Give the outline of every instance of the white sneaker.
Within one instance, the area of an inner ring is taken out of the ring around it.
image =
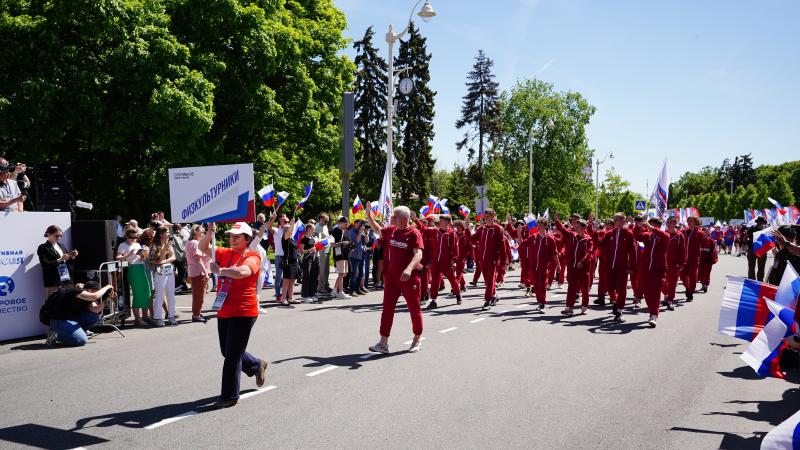
[[[348,294],[347,294],[342,291],[337,296],[337,298],[342,299],[350,299],[353,297]]]
[[[306,303],[306,304],[315,302],[314,301],[314,299],[310,297],[306,297],[302,298],[302,303]]]
[[[258,307],[258,314],[267,314],[268,312],[268,310],[266,308],[262,307]]]
[[[655,328],[656,326],[657,316],[653,315],[651,315],[649,321],[648,320],[648,324],[651,328]]]
[[[389,353],[389,350],[388,345],[384,345],[379,342],[379,343],[369,347],[370,351],[378,353],[387,354]]]
[[[586,315],[588,310],[588,307],[586,307],[582,306],[581,309],[581,315]]]
[[[420,351],[421,349],[421,339],[416,341],[412,341],[412,343],[409,349],[409,353],[415,353]]]

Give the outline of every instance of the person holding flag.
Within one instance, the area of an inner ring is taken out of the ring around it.
[[[319,262],[319,252],[327,248],[328,244],[327,238],[318,242],[314,236],[316,223],[312,220],[306,224],[303,236],[300,242],[301,247],[299,252],[302,258],[301,263],[302,278],[301,285],[301,298],[303,303],[315,303],[319,301],[317,297]]]
[[[651,328],[655,328],[658,315],[662,288],[664,284],[667,264],[667,253],[670,237],[669,233],[661,229],[663,222],[660,217],[654,217],[649,219],[644,228],[637,228],[634,234],[635,238],[645,244],[644,254],[645,260],[645,276],[644,295],[650,317],[648,323]]]
[[[763,282],[768,248],[770,244],[764,232],[766,228],[767,220],[760,216],[755,219],[755,225],[749,227],[747,231],[746,238],[748,269],[748,278]],[[757,234],[759,237],[764,236],[760,242],[756,237]],[[766,251],[760,252],[763,247]],[[757,248],[759,251],[758,255],[756,252]]]
[[[579,291],[582,297],[581,310],[582,315],[587,313],[589,304],[589,279],[588,274],[590,258],[593,251],[592,239],[585,232],[587,225],[583,219],[577,219],[572,225],[574,229],[568,229],[560,222],[558,212],[554,212],[554,218],[556,227],[563,237],[566,251],[568,268],[567,275],[568,290],[566,298],[566,308],[562,311],[562,315],[572,316],[578,293]]]
[[[388,340],[391,332],[397,302],[401,293],[405,299],[411,317],[413,336],[409,352],[414,353],[420,351],[423,328],[423,317],[420,302],[420,265],[424,246],[421,233],[416,228],[409,226],[411,211],[405,206],[396,206],[393,211],[392,220],[393,224],[385,227],[380,227],[371,214],[367,214],[367,218],[373,229],[380,230],[380,235],[384,242],[384,279],[383,304],[379,331],[380,339],[378,343],[369,347],[369,351],[389,354]]]

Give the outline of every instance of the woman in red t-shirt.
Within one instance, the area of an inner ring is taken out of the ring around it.
[[[217,319],[220,347],[224,360],[222,375],[222,385],[220,399],[211,406],[212,409],[232,407],[238,402],[240,387],[240,373],[255,377],[258,388],[264,385],[268,363],[245,351],[251,330],[258,316],[258,302],[256,292],[256,284],[260,267],[260,255],[248,247],[253,235],[252,229],[245,222],[237,222],[227,233],[229,237],[230,248],[216,247],[215,261],[210,264],[211,272],[218,276],[217,289],[217,296],[214,303],[214,309],[218,309]],[[200,251],[212,256],[210,240],[216,230],[215,223],[209,223],[208,232],[198,243]]]

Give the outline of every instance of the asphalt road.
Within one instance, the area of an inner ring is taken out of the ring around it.
[[[517,287],[518,272],[511,272],[497,307],[482,313],[482,284],[468,292],[461,307],[446,295],[439,310],[425,313],[425,338],[420,354],[406,353],[412,330],[406,308],[398,308],[388,356],[369,355],[367,347],[377,341],[381,293],[289,309],[273,307],[255,323],[248,351],[271,361],[266,387],[256,391],[254,378],[242,377],[243,397],[235,408],[196,414],[198,406],[212,402],[218,394],[221,367],[215,319],[206,324],[188,323],[190,296],[180,296],[181,325],[159,329],[128,329],[124,338],[115,333],[102,333],[83,348],[50,348],[41,339],[0,344],[0,447],[85,448],[560,448],[671,449],[758,448],[762,435],[800,409],[800,391],[793,382],[758,378],[739,358],[744,342],[717,334],[716,328],[725,274],[744,274],[747,260],[721,255],[709,292],[660,316],[657,329],[647,328],[647,311],[626,312],[627,323],[613,326],[608,310],[592,309],[587,316],[560,317],[565,291],[551,291],[547,313],[539,315]]]

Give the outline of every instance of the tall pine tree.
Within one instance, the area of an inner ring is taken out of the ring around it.
[[[495,143],[499,138],[501,129],[500,122],[498,100],[498,85],[492,72],[493,61],[486,56],[483,50],[479,50],[472,69],[467,76],[467,94],[463,97],[462,116],[456,123],[457,130],[467,127],[464,139],[456,143],[457,150],[467,148],[469,161],[475,159],[475,147],[477,144],[477,163],[481,180],[475,180],[483,182],[483,166],[489,159],[484,147],[486,142]]]
[[[377,200],[380,193],[380,183],[375,181],[382,179],[385,166],[386,154],[383,148],[386,142],[387,62],[379,56],[377,49],[373,45],[374,30],[370,26],[361,40],[354,42],[354,47],[357,53],[354,61],[357,67],[354,96],[355,110],[355,135],[359,145],[356,150],[356,160],[357,164],[355,169],[353,191],[371,201]]]
[[[399,54],[394,63],[396,68],[411,68],[404,76],[410,77],[414,83],[414,89],[408,96],[398,92],[396,96],[397,107],[395,116],[397,135],[401,140],[400,145],[394,145],[396,159],[395,173],[399,182],[399,192],[401,201],[407,204],[414,193],[421,198],[427,196],[435,162],[431,154],[432,150],[434,107],[434,97],[436,93],[429,88],[430,75],[429,66],[431,56],[426,49],[426,39],[421,36],[418,29],[412,22],[409,27],[408,40],[401,42]]]

